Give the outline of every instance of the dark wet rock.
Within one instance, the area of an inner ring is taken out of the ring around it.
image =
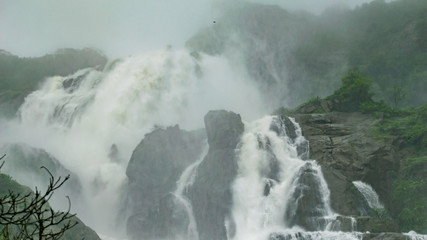
[[[240,137],[244,130],[244,126],[241,120],[240,115],[230,112],[223,110],[217,111],[210,111],[204,118],[209,147],[213,149],[230,149],[231,147],[235,148],[240,141]]]
[[[79,87],[81,83],[84,79],[90,72],[91,69],[87,69],[85,70],[81,70],[76,74],[69,76],[64,79],[62,83],[64,90],[68,92],[68,93],[72,93]]]
[[[177,182],[185,168],[199,159],[205,144],[205,134],[203,130],[193,131],[188,132],[180,129],[177,125],[166,129],[157,129],[146,135],[135,149],[130,160],[126,173],[129,179],[128,188],[128,199],[130,211],[133,214],[128,218],[127,225],[127,231],[129,236],[133,239],[140,239],[140,235],[147,239],[172,236],[177,228],[182,230],[182,224],[185,224],[185,216],[179,203],[170,193],[175,191]]]
[[[293,142],[295,140],[297,136],[295,127],[291,120],[286,116],[281,116],[273,118],[272,123],[269,129],[275,132],[276,132],[278,136],[286,136],[290,138]]]
[[[308,162],[301,168],[294,181],[296,186],[295,190],[291,194],[290,203],[287,209],[285,220],[289,225],[290,227],[299,226],[309,231],[316,231],[325,229],[328,221],[322,217],[328,213],[325,211],[326,203],[323,197],[319,176],[313,168],[312,163]]]
[[[244,126],[239,115],[232,112],[222,111],[210,111],[205,117],[205,123],[209,146],[209,151],[207,155],[199,166],[196,178],[193,185],[189,188],[189,195],[193,208],[194,214],[198,229],[200,240],[220,240],[227,239],[226,227],[224,223],[230,218],[232,202],[232,194],[231,185],[237,173],[237,157],[235,152],[241,136],[244,130]]]
[[[393,178],[395,178],[394,173],[398,170],[399,166],[398,156],[390,143],[377,140],[372,136],[372,128],[379,121],[374,116],[360,113],[348,113],[333,112],[321,114],[296,114],[295,117],[301,126],[304,136],[310,141],[310,157],[317,160],[322,166],[325,173],[325,177],[331,191],[331,201],[333,209],[341,214],[348,215],[355,215],[359,214],[356,193],[352,187],[351,181],[360,180],[369,183],[377,192],[383,202],[388,203],[391,199]]]
[[[189,223],[189,219],[185,210],[185,206],[171,193],[165,196],[157,203],[145,212],[132,215],[128,220],[128,230],[131,230],[130,235],[136,239],[165,239],[173,237],[181,236],[185,238],[186,231]],[[135,237],[135,229],[138,229],[138,235]]]

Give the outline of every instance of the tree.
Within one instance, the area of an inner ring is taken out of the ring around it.
[[[346,112],[357,111],[361,109],[362,104],[372,102],[373,93],[371,92],[372,80],[364,77],[359,73],[355,71],[349,71],[343,78],[341,87],[335,91],[333,95],[330,96],[326,99],[335,101],[334,106],[335,110],[343,111]]]
[[[55,179],[51,172],[45,167],[40,167],[48,173],[49,177],[49,183],[45,192],[43,192],[36,188],[35,192],[17,193],[10,190],[7,194],[0,197],[0,239],[10,240],[11,239],[16,240],[20,239],[43,240],[56,240],[61,238],[66,231],[77,225],[77,222],[73,218],[76,214],[70,214],[71,203],[69,198],[67,197],[69,204],[66,212],[56,212],[50,207],[48,202],[51,198],[56,190],[62,186],[70,177],[69,175],[62,179],[61,177]],[[1,162],[0,170],[4,163],[5,162]],[[5,155],[4,154],[0,159],[1,161]]]
[[[392,87],[391,94],[391,99],[393,103],[394,107],[397,107],[401,101],[405,98],[406,94],[403,88],[399,86],[395,85]]]

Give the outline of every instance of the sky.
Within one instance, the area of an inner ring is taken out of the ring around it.
[[[142,53],[169,45],[176,47],[182,47],[186,41],[201,28],[209,26],[220,14],[218,0],[67,0],[0,0],[0,48],[20,56],[38,56],[53,52],[59,48],[70,47],[74,48],[93,47],[98,48],[110,57],[116,57]],[[335,4],[348,5],[352,7],[371,0],[245,0],[269,4],[275,4],[289,10],[305,10],[316,13],[320,12],[328,6]]]

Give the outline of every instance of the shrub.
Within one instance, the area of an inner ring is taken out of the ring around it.
[[[332,100],[336,103],[334,108],[337,110],[346,112],[357,111],[361,109],[362,105],[368,103],[373,102],[372,98],[373,94],[371,91],[372,81],[371,79],[362,77],[358,72],[353,71],[349,71],[343,78],[341,87],[337,90],[331,96],[327,97],[328,100]]]

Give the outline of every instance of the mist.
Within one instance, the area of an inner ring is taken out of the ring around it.
[[[151,0],[141,1],[131,0],[127,1],[101,0],[88,1],[82,0],[67,1],[63,0],[56,1],[46,0],[33,1],[29,0],[18,1],[10,0],[2,0],[0,6],[0,48],[20,56],[40,56],[54,51],[59,48],[69,47],[74,48],[93,47],[101,50],[110,57],[117,57],[143,53],[170,45],[179,48],[183,47],[185,41],[202,28],[211,26],[219,16],[224,2],[215,0],[159,1]],[[337,4],[353,7],[369,0],[354,0],[350,1],[338,0],[319,1],[315,0],[294,1],[286,0],[276,0],[260,1],[251,1],[266,4],[274,4],[290,10],[304,10],[316,13],[320,12],[330,5]]]

